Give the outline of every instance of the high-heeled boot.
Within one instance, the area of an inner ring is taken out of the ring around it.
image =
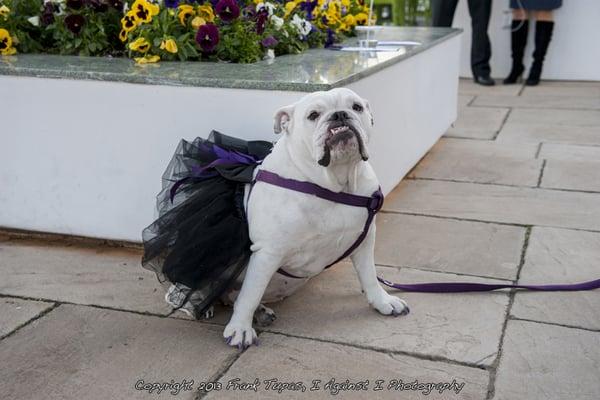
[[[513,20],[511,27],[511,37],[512,59],[512,68],[510,73],[507,78],[502,82],[505,84],[514,84],[522,75],[525,69],[523,62],[524,51],[526,46],[528,33],[529,24],[529,20]]]
[[[535,49],[533,55],[533,61],[526,84],[530,86],[534,86],[539,84],[543,66],[544,59],[546,55],[549,44],[551,40],[554,26],[554,21],[536,21],[535,44]]]

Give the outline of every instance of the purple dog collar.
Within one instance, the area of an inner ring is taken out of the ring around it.
[[[363,230],[357,239],[348,250],[334,262],[324,268],[328,268],[352,254],[355,249],[361,244],[368,232],[375,215],[383,206],[383,194],[380,188],[369,197],[340,192],[335,192],[310,182],[300,181],[282,177],[272,172],[260,169],[255,180],[299,192],[312,195],[337,203],[367,209],[368,215]],[[509,284],[490,284],[455,282],[407,284],[393,283],[378,276],[378,281],[389,287],[408,292],[441,293],[476,292],[491,291],[499,289],[521,289],[535,291],[580,291],[591,290],[600,288],[600,279],[596,280],[572,284],[527,285]],[[289,278],[303,279],[304,277],[295,276],[280,268],[277,272]]]

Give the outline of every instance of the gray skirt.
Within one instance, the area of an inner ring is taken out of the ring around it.
[[[553,10],[558,8],[562,6],[562,0],[510,0],[510,8],[514,9],[518,9],[522,8],[526,10]]]

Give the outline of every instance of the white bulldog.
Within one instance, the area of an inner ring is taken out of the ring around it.
[[[242,289],[229,294],[229,299],[235,301],[233,314],[223,333],[229,346],[246,347],[258,341],[252,325],[255,310],[270,311],[259,303],[276,301],[288,296],[337,259],[352,246],[363,230],[367,216],[367,209],[340,204],[259,181],[255,183],[250,196],[246,187],[247,208],[252,255],[245,271],[238,280]],[[332,191],[371,196],[380,186],[368,159],[367,145],[374,121],[368,103],[349,89],[342,88],[309,94],[294,104],[280,109],[275,116],[275,132],[283,135],[259,168],[267,170],[286,178],[311,182]],[[368,234],[358,248],[350,256],[369,304],[384,315],[403,315],[408,313],[408,306],[404,301],[387,293],[377,281],[374,259],[375,225],[371,224]],[[288,277],[276,272],[280,268],[301,279]]]

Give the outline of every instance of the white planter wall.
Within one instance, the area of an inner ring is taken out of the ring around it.
[[[213,129],[244,138],[274,140],[272,117],[276,109],[297,99],[305,93],[294,92],[142,85],[125,83],[0,76],[0,108],[5,116],[0,127],[0,227],[60,233],[121,240],[141,241],[141,230],[154,219],[154,199],[160,188],[160,177],[181,138],[205,137]],[[439,138],[456,118],[456,106],[460,35],[455,37],[348,86],[369,99],[375,113],[377,132],[370,145],[371,159],[386,193],[390,191]]]

